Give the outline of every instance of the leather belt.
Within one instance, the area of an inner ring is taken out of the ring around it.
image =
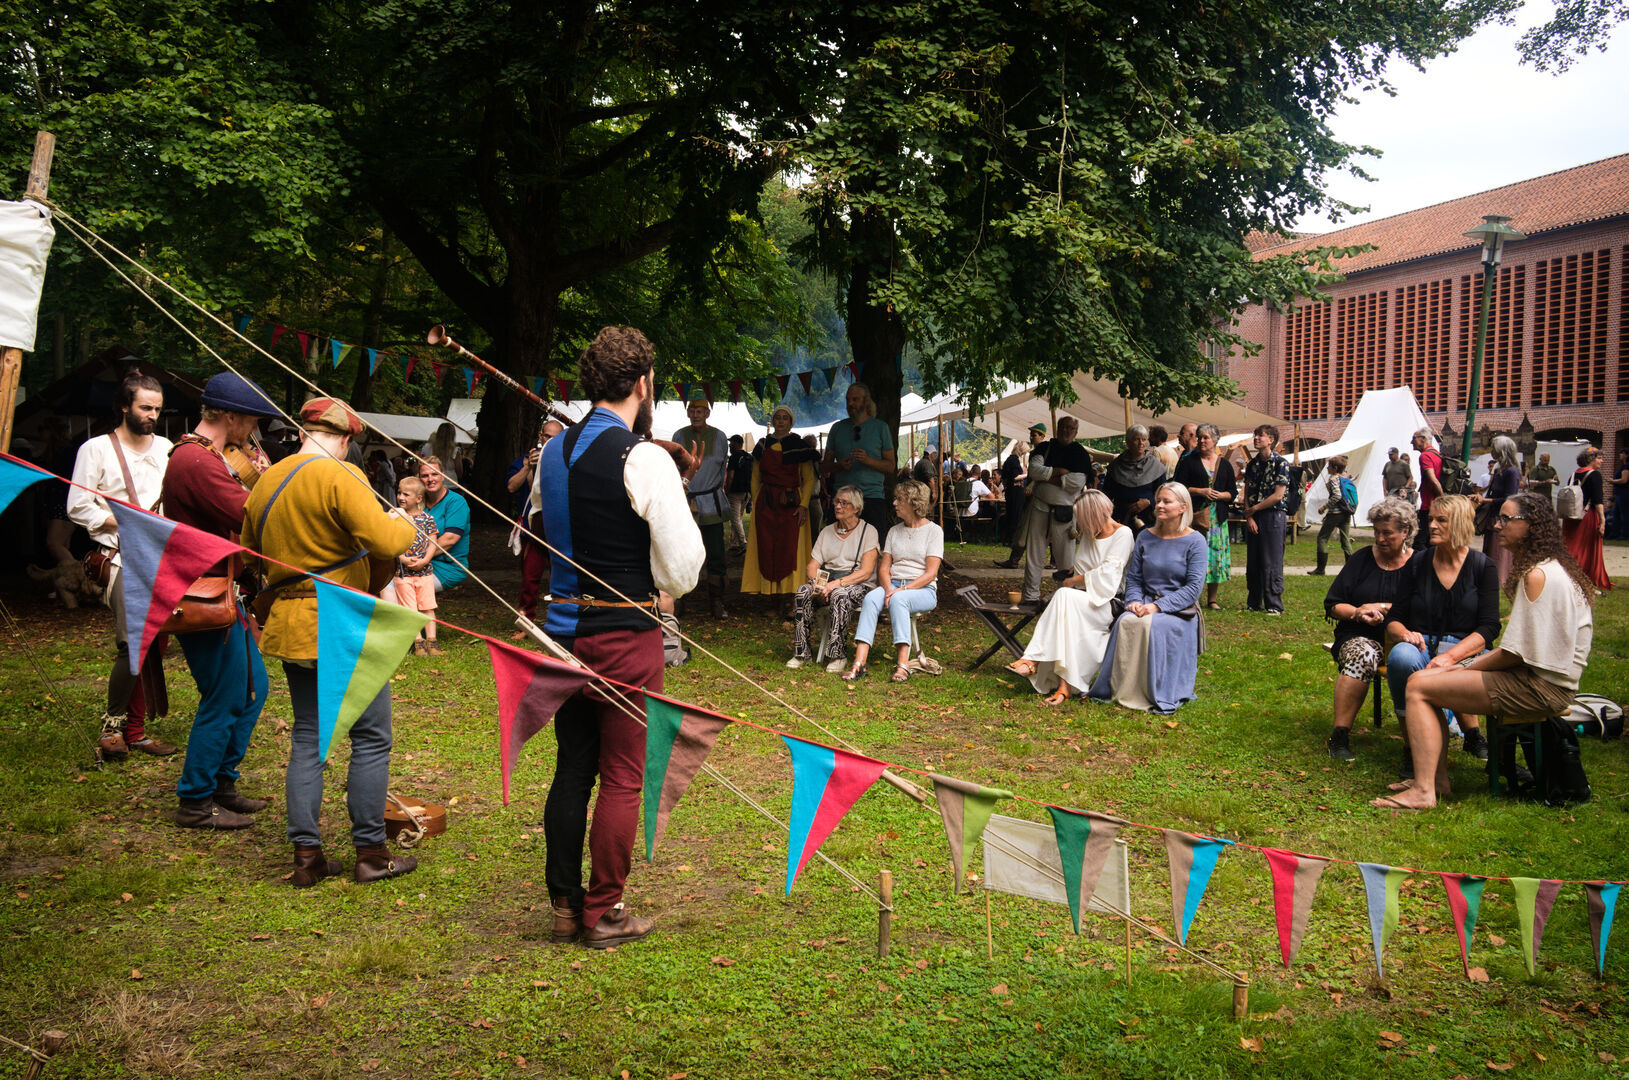
[[[654,597],[641,601],[618,601],[604,600],[591,597],[573,597],[559,598],[548,596],[544,598],[546,603],[555,604],[564,604],[587,608],[611,608],[654,609],[657,602]]]

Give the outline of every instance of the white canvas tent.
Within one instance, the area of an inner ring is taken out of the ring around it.
[[[1340,438],[1310,450],[1302,451],[1299,456],[1303,465],[1343,454],[1348,457],[1347,472],[1357,484],[1359,502],[1354,524],[1365,525],[1368,508],[1385,496],[1382,473],[1391,446],[1408,453],[1413,433],[1428,424],[1409,386],[1390,389],[1366,391]],[[1325,471],[1320,469],[1307,496],[1307,521],[1321,524],[1326,501]],[[1419,478],[1419,462],[1411,457],[1410,468],[1417,483]]]
[[[358,411],[357,414],[371,430],[396,441],[416,451],[418,447],[429,441],[439,427],[447,421],[442,418]],[[460,428],[455,424],[456,440],[459,445],[472,445],[474,440],[473,434]]]

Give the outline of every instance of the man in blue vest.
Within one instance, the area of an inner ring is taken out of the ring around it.
[[[702,538],[687,501],[680,471],[691,467],[690,455],[675,445],[649,442],[655,393],[653,350],[645,336],[633,328],[605,327],[578,359],[579,384],[595,405],[588,416],[548,443],[540,460],[539,485],[545,538],[558,554],[552,561],[545,631],[594,672],[621,685],[661,691],[664,671],[662,638],[656,608],[658,591],[680,598],[695,588],[705,557]],[[546,879],[552,903],[555,940],[582,938],[589,947],[608,948],[645,937],[654,924],[629,912],[621,900],[630,867],[642,789],[645,740],[642,695],[592,682],[556,712],[557,766],[545,807]],[[590,852],[590,881],[584,889],[581,863],[585,832]],[[599,785],[591,831],[587,830],[588,803],[597,776]]]

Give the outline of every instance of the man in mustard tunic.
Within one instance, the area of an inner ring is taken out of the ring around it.
[[[272,600],[261,641],[263,655],[282,660],[295,715],[286,780],[288,831],[295,848],[293,886],[306,888],[343,871],[341,861],[324,857],[319,827],[324,769],[318,755],[318,616],[314,574],[360,590],[371,590],[374,564],[379,567],[378,585],[388,581],[396,558],[412,544],[417,532],[397,507],[385,512],[362,470],[344,463],[352,438],[362,433],[362,421],[342,400],[317,397],[301,409],[304,438],[298,450],[265,472],[246,504],[241,539],[246,547],[278,562],[263,563]],[[384,819],[392,739],[389,682],[351,728],[347,799],[356,854],[355,880],[364,883],[407,873],[416,867],[416,859],[388,854]]]

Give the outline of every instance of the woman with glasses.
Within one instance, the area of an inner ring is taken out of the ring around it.
[[[1074,505],[1076,541],[1073,574],[1063,580],[1044,610],[1022,658],[1007,666],[1007,670],[1028,679],[1049,707],[1083,693],[1096,676],[1106,650],[1114,620],[1111,601],[1120,593],[1133,546],[1131,529],[1113,520],[1113,505],[1103,492],[1088,488]]]
[[[856,648],[853,666],[841,677],[848,683],[866,677],[869,654],[883,607],[888,608],[897,658],[890,681],[901,684],[910,678],[909,653],[912,636],[911,617],[935,609],[937,602],[936,577],[943,560],[944,536],[941,527],[927,517],[932,493],[926,484],[912,480],[896,485],[893,505],[900,522],[889,530],[880,560],[878,587],[871,588],[862,601],[856,632]]]
[[[1387,657],[1388,682],[1394,706],[1401,720],[1409,678],[1419,672],[1434,672],[1460,666],[1487,649],[1500,633],[1499,589],[1496,566],[1489,558],[1469,546],[1474,538],[1474,512],[1470,498],[1460,495],[1445,495],[1432,500],[1427,522],[1431,556],[1415,560],[1388,613],[1387,636],[1396,643]],[[1483,761],[1489,752],[1475,713],[1458,716],[1466,752]],[[1414,757],[1407,749],[1399,772],[1405,778],[1412,777]]]
[[[1374,543],[1353,553],[1331,585],[1325,599],[1326,618],[1336,622],[1332,655],[1337,668],[1334,693],[1334,728],[1325,745],[1331,758],[1351,761],[1350,731],[1384,655],[1384,626],[1415,553],[1408,542],[1417,520],[1413,506],[1401,498],[1390,496],[1372,505],[1366,516],[1373,529]]]
[[[1512,554],[1512,570],[1504,589],[1513,606],[1501,646],[1481,656],[1466,669],[1449,666],[1422,671],[1408,682],[1405,713],[1414,762],[1414,780],[1391,786],[1394,794],[1372,800],[1375,807],[1399,810],[1426,810],[1451,792],[1445,766],[1446,721],[1442,710],[1510,717],[1545,717],[1565,714],[1579,686],[1593,640],[1593,582],[1563,543],[1557,517],[1547,497],[1524,492],[1504,501],[1494,523],[1499,539]],[[1433,513],[1444,500],[1433,502]]]
[[[825,670],[836,673],[846,668],[846,644],[849,627],[866,593],[875,583],[878,558],[878,533],[875,527],[861,519],[865,500],[858,486],[844,485],[833,494],[834,523],[824,528],[812,548],[806,571],[810,580],[796,591],[794,606],[793,656],[785,666],[796,669],[814,660],[811,638],[817,605],[830,605],[830,622],[824,638],[824,651],[829,660]]]

